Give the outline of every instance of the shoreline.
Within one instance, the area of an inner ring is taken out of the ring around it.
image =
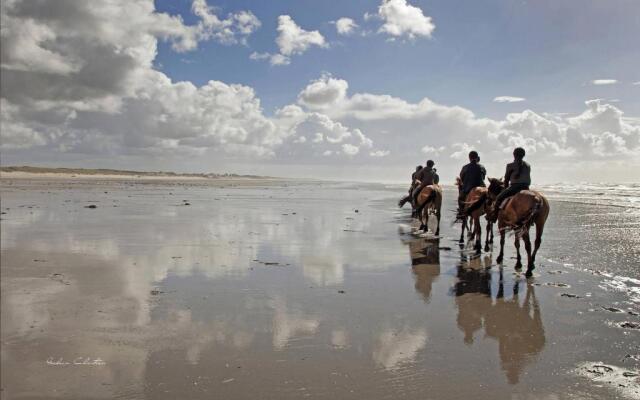
[[[8,166],[4,167],[0,167],[0,179],[49,179],[53,178],[62,179],[85,179],[89,178],[100,179],[131,179],[154,180],[181,179],[179,180],[210,180],[214,179],[239,180],[281,180],[284,178],[266,176],[250,175],[207,173],[179,173],[164,171],[141,171],[106,169],[78,168],[56,168],[21,166]]]

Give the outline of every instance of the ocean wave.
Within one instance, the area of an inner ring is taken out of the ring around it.
[[[611,184],[603,183],[589,183],[567,184],[558,183],[556,184],[539,186],[535,188],[545,193],[549,199],[557,200],[602,205],[607,205],[637,209],[640,209],[640,183]]]

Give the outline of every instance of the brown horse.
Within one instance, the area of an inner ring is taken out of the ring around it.
[[[423,188],[417,197],[416,206],[416,213],[421,223],[420,230],[428,231],[428,219],[430,214],[434,214],[437,219],[437,225],[435,235],[439,235],[441,211],[442,199],[442,191],[439,185],[433,184],[434,185],[429,185]]]
[[[535,257],[541,244],[544,227],[550,211],[550,207],[548,202],[544,195],[539,192],[530,190],[524,190],[507,199],[505,205],[499,210],[498,217],[498,227],[501,235],[500,246],[500,253],[496,261],[501,264],[504,256],[504,249],[505,235],[508,230],[514,231],[515,235],[515,244],[517,255],[516,269],[522,268],[519,239],[523,239],[527,253],[528,261],[526,276],[530,277],[535,267]],[[504,184],[501,179],[489,178],[490,184],[488,191],[488,195],[494,202],[496,197],[504,188]],[[529,232],[529,228],[535,224],[536,226],[536,233],[535,246],[532,253]],[[496,207],[501,206],[496,203]]]
[[[481,244],[482,232],[480,220],[480,217],[486,213],[490,206],[491,202],[488,197],[488,189],[485,187],[476,187],[469,192],[465,201],[464,216],[465,218],[469,217],[471,220],[471,229],[472,229],[470,237],[471,240],[475,239],[474,249],[479,252],[482,248]],[[489,244],[493,244],[493,235],[492,222],[487,220],[485,245],[484,250],[489,251]]]
[[[466,197],[464,203],[464,207],[459,217],[462,221],[461,235],[459,241],[460,243],[464,243],[464,230],[468,227],[469,234],[469,240],[475,239],[474,249],[479,252],[482,249],[481,242],[482,233],[480,221],[480,217],[489,211],[491,204],[487,187],[476,187],[469,192]],[[492,223],[488,218],[487,220],[485,246],[484,248],[485,252],[490,250],[489,244],[493,244],[493,234]],[[462,186],[462,182],[458,177],[456,182],[460,191]],[[470,224],[467,226],[467,218],[470,218]]]

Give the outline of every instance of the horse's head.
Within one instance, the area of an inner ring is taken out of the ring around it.
[[[489,196],[495,198],[505,187],[505,186],[501,178],[500,179],[494,178],[488,178],[488,179],[490,183],[488,189]]]
[[[455,182],[456,186],[460,189],[461,188],[463,184],[461,179],[459,178],[461,177],[456,177],[456,184]]]

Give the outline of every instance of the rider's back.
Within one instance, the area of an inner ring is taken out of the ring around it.
[[[463,180],[463,184],[462,189],[464,193],[467,193],[474,188],[480,186],[484,186],[484,180],[486,173],[485,169],[480,163],[471,162],[463,167],[461,174]]]
[[[520,161],[515,161],[507,165],[506,176],[509,177],[509,181],[510,185],[517,184],[531,185],[531,167],[527,162],[523,160],[518,160]]]

